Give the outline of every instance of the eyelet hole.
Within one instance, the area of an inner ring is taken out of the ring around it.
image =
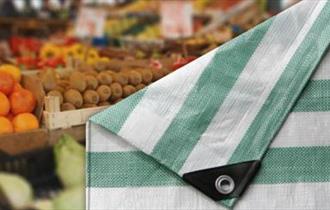
[[[218,192],[225,195],[229,194],[234,191],[235,185],[234,181],[231,177],[227,175],[220,175],[215,182],[215,186]]]

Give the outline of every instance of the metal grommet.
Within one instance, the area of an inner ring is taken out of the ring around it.
[[[226,175],[222,175],[218,177],[215,182],[215,186],[218,192],[225,195],[229,194],[234,191],[235,185],[234,181],[230,176]]]

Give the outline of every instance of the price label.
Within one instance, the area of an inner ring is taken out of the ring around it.
[[[161,29],[163,37],[172,39],[191,36],[193,32],[193,7],[191,1],[173,0],[166,0],[161,2]]]
[[[106,11],[102,10],[103,9],[89,8],[84,7],[80,9],[80,10],[75,27],[75,35],[82,38],[89,37],[102,37],[104,34],[104,26],[106,18]]]

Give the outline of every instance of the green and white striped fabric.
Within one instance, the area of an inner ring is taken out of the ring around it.
[[[322,0],[305,0],[251,30],[228,43],[214,50],[112,107],[91,117],[87,125],[87,168],[86,209],[94,210],[113,209],[222,209],[235,206],[235,209],[330,209],[330,55],[327,51],[330,41],[330,1]],[[251,160],[262,160],[261,169],[242,197],[238,199],[223,200],[217,203],[180,179],[184,173]]]

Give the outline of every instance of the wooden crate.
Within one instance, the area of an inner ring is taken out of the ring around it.
[[[79,142],[84,142],[86,137],[85,135],[86,133],[86,126],[84,125],[78,125],[80,126],[76,126],[69,128],[64,129],[48,130],[48,135],[47,139],[48,145],[52,146],[53,145],[56,143],[63,134],[68,134],[70,135]]]
[[[85,141],[85,125],[79,125],[81,126],[76,126],[69,128],[64,129],[50,130],[43,128],[23,132],[8,134],[0,134],[0,154],[3,153],[10,155],[15,155],[20,154],[31,151],[47,147],[54,145],[64,133],[71,135],[75,139],[80,142]]]
[[[36,129],[34,130],[10,134],[1,134],[0,137],[0,152],[3,152],[7,154],[13,155],[22,153],[37,149],[43,148],[47,146],[48,144],[47,139],[48,135],[46,129]]]
[[[49,96],[45,97],[45,110],[43,113],[43,123],[46,129],[52,130],[62,128],[69,128],[73,126],[82,125],[86,123],[90,116],[99,112],[109,107],[110,106],[104,106],[74,110],[66,111],[60,111],[60,102],[58,97],[52,96]]]

